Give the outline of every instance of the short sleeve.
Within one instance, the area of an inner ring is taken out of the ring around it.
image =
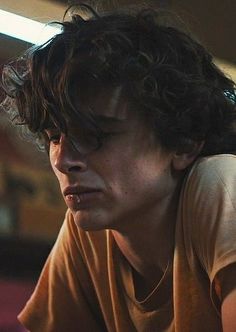
[[[187,222],[189,222],[188,228],[191,235],[192,246],[202,266],[207,273],[212,284],[217,273],[222,269],[228,265],[236,262],[236,156],[224,154],[201,159],[193,168],[190,173],[187,180],[184,195]]]
[[[76,236],[77,228],[74,224],[71,216],[68,212],[56,242],[46,262],[34,292],[23,310],[18,317],[22,324],[31,332],[59,332],[98,331],[104,331],[104,327],[99,316],[99,309],[95,293],[92,286],[89,274],[87,270],[79,243]]]

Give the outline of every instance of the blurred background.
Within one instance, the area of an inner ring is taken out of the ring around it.
[[[16,316],[30,295],[33,289],[42,267],[55,240],[64,218],[65,206],[60,195],[58,185],[51,172],[47,158],[43,153],[39,152],[36,146],[22,139],[15,128],[11,125],[4,113],[0,113],[0,332],[25,331],[17,322]],[[236,81],[236,45],[235,41],[236,29],[236,0],[151,0],[144,3],[168,9],[178,13],[192,32],[208,49],[213,55],[217,64],[232,78]],[[72,1],[60,0],[55,1],[43,0],[0,0],[0,15],[2,10],[44,23],[56,20],[62,20],[65,10]],[[4,19],[0,18],[0,69],[3,64],[13,60],[18,57],[31,46],[32,42],[23,40],[4,34],[1,26]],[[89,2],[98,7],[110,8],[143,2],[136,0],[99,0]],[[18,30],[15,23],[5,19],[6,23],[14,29]]]

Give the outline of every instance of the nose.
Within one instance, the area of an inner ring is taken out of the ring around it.
[[[62,135],[58,144],[50,150],[50,158],[52,166],[59,171],[66,174],[69,173],[78,172],[82,172],[86,170],[87,166],[86,157],[79,152],[67,138],[63,135]]]

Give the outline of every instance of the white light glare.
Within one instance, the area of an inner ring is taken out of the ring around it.
[[[60,33],[60,28],[46,25],[42,23],[20,16],[0,9],[0,33],[5,34],[18,39],[34,44],[41,44],[47,41],[56,34]]]

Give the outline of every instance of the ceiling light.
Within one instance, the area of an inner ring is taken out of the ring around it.
[[[34,44],[42,44],[61,31],[58,27],[53,26],[44,24],[15,14],[2,10],[0,10],[0,33],[5,34],[18,39]]]

